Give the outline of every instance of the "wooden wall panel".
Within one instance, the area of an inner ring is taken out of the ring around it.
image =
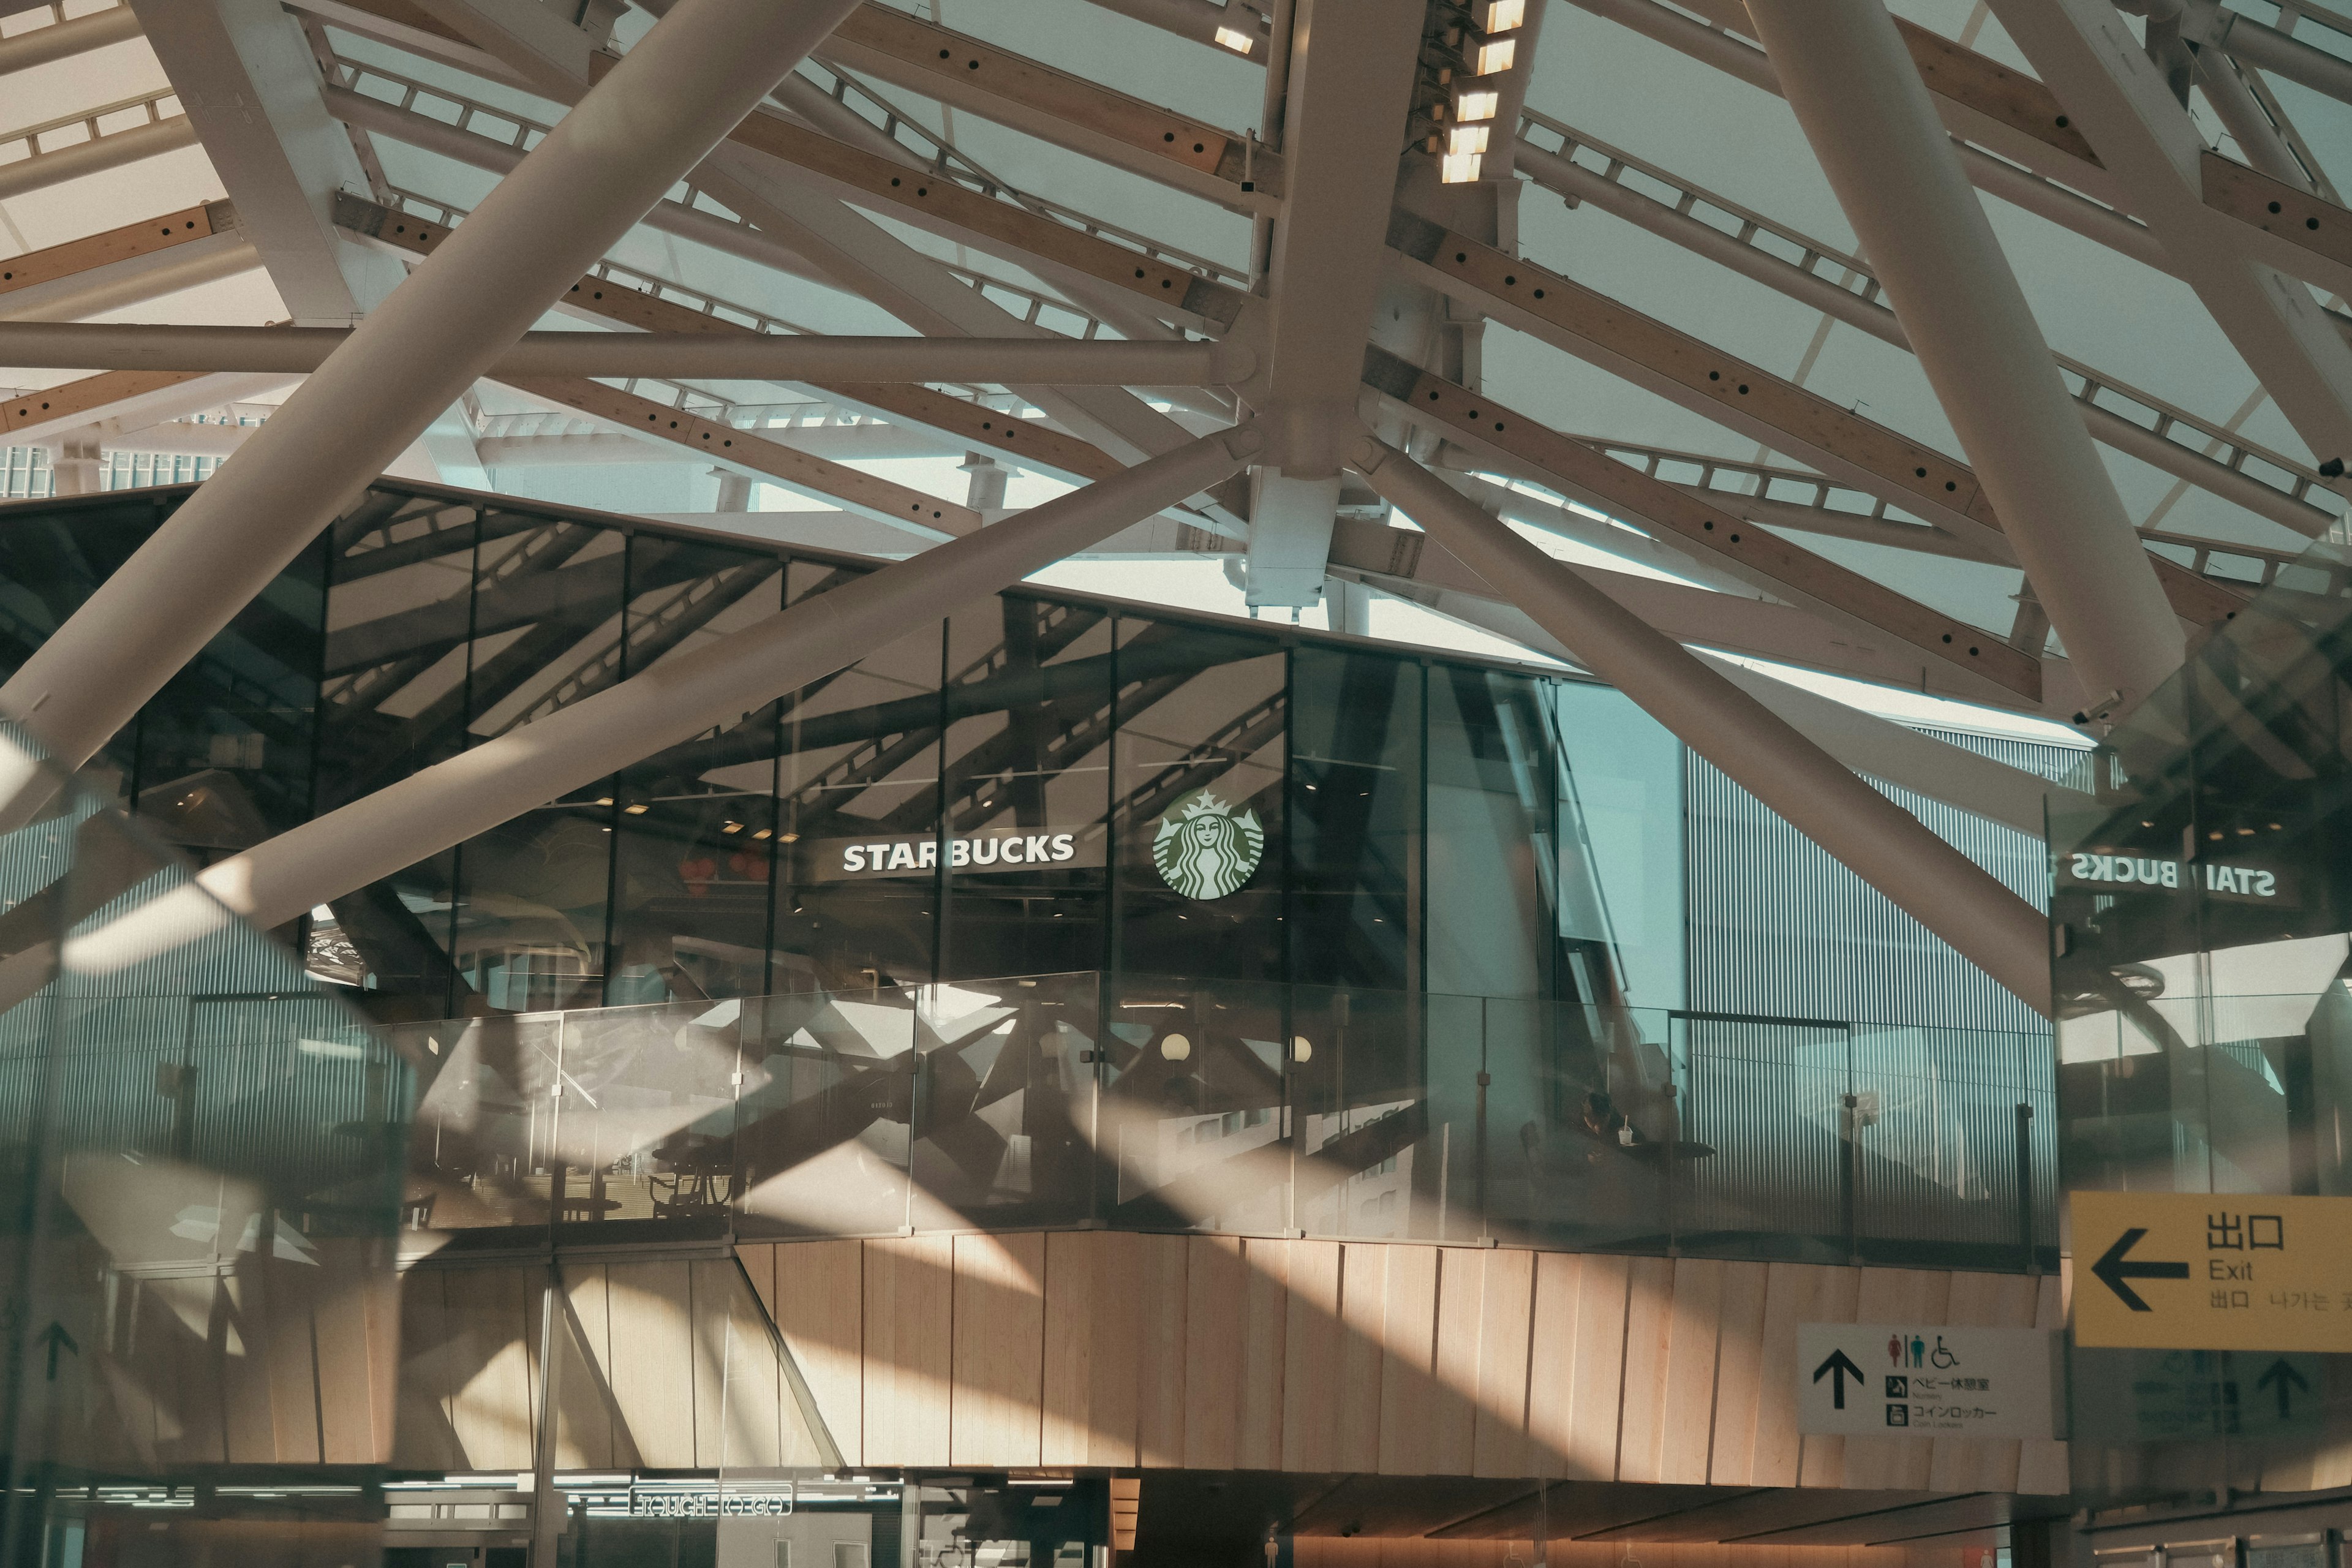
[[[1871,1268],[1860,1270],[1861,1281],[1854,1322],[1907,1324],[1925,1329],[1944,1324],[1953,1275],[1940,1271]],[[1924,1489],[1927,1483],[1932,1455],[1931,1444],[1906,1438],[1856,1437],[1846,1440],[1843,1486],[1863,1489]]]
[[[1339,1468],[1343,1367],[1346,1358],[1345,1336],[1341,1328],[1341,1245],[1331,1241],[1297,1240],[1288,1244],[1288,1268],[1284,1348],[1281,1468],[1305,1472],[1326,1472]]]
[[[1434,1247],[1389,1244],[1381,1340],[1382,1359],[1379,1394],[1379,1470],[1385,1474],[1428,1474],[1435,1469],[1435,1406],[1434,1360],[1440,1249]]]
[[[1633,1259],[1596,1256],[1585,1258],[1579,1283],[1576,1363],[1573,1371],[1571,1402],[1575,1416],[1566,1461],[1570,1478],[1606,1479],[1615,1477],[1619,1426],[1601,1413],[1621,1407],[1626,1341],[1626,1316]]]
[[[1529,1392],[1530,1335],[1537,1253],[1500,1248],[1485,1253],[1485,1275],[1479,1320],[1475,1392],[1475,1429],[1471,1473],[1485,1477],[1515,1478],[1532,1475],[1527,1436]]]
[[[1183,1464],[1192,1468],[1228,1469],[1235,1467],[1241,1404],[1242,1338],[1246,1292],[1241,1237],[1197,1235],[1187,1239],[1186,1318],[1181,1352],[1184,1377]]]
[[[827,1239],[768,1247],[773,1260],[771,1268],[750,1268],[756,1287],[767,1280],[769,1293],[762,1296],[828,1431],[846,1463],[864,1463],[864,1242]]]
[[[492,1470],[531,1468],[537,1388],[530,1348],[536,1339],[539,1268],[452,1268],[443,1273],[444,1319],[458,1364],[446,1409],[463,1467]]]
[[[1293,1242],[1284,1239],[1250,1239],[1244,1244],[1243,1258],[1245,1272],[1239,1388],[1240,1409],[1235,1450],[1235,1467],[1247,1469],[1281,1468],[1289,1265]]]
[[[571,1264],[564,1267],[565,1331],[558,1340],[564,1352],[557,1385],[557,1449],[559,1465],[587,1468],[631,1468],[639,1462],[633,1447],[616,1447],[614,1408],[605,1370],[611,1363],[607,1283],[603,1267]]]
[[[1480,1331],[1490,1248],[1439,1248],[1428,1470],[1436,1474],[1466,1475],[1475,1472]]]
[[[1570,1478],[1575,1431],[1575,1375],[1579,1343],[1582,1273],[1589,1259],[1581,1255],[1546,1253],[1534,1255],[1534,1289],[1531,1313],[1527,1427],[1531,1475],[1542,1479]]]
[[[1179,1236],[1139,1236],[1139,1267],[1134,1279],[1139,1325],[1138,1447],[1142,1467],[1181,1466],[1184,1442],[1185,1373],[1181,1349],[1185,1343],[1187,1237]]]
[[[1139,1237],[1121,1232],[1062,1232],[1047,1236],[1040,1462],[1046,1466],[1135,1466],[1140,1315],[1135,1295]]]
[[[1391,1248],[1382,1244],[1344,1244],[1340,1284],[1341,1325],[1340,1373],[1338,1384],[1339,1426],[1336,1468],[1364,1474],[1380,1468],[1383,1344],[1388,1269]]]
[[[1675,1264],[1672,1304],[1672,1322],[1661,1421],[1658,1479],[1669,1483],[1703,1484],[1706,1480],[1717,1369],[1720,1323],[1727,1264],[1719,1260],[1684,1258]]]
[[[950,1463],[953,1242],[948,1236],[881,1238],[863,1243],[864,1447],[870,1463],[940,1466]]]
[[[1455,1475],[1740,1486],[1837,1486],[1960,1492],[2064,1483],[2063,1444],[2029,1445],[2022,1463],[2004,1445],[1803,1438],[1796,1431],[1795,1336],[1802,1322],[2062,1321],[2063,1283],[1926,1271],[1546,1253],[1512,1249],[1089,1232],[782,1244],[767,1258],[746,1253],[759,1295],[809,1344],[812,1383],[829,1356],[837,1387],[863,1391],[860,1462],[871,1465],[1032,1465]]]
[[[1625,1314],[1622,1404],[1616,1476],[1624,1480],[1648,1482],[1659,1481],[1665,1415],[1666,1377],[1674,1352],[1674,1302],[1676,1263],[1671,1258],[1638,1258],[1631,1261]]]
[[[378,1438],[378,1428],[390,1429],[381,1406],[382,1386],[375,1364],[383,1358],[385,1330],[375,1304],[382,1291],[378,1283],[352,1270],[345,1259],[332,1258],[314,1291],[312,1306],[316,1360],[322,1394],[317,1407],[321,1460],[334,1464],[373,1464],[388,1450]]]
[[[257,1267],[259,1321],[248,1310],[245,1326],[247,1352],[240,1381],[258,1372],[267,1395],[268,1422],[266,1448],[249,1458],[264,1462],[319,1463],[321,1458],[320,1405],[314,1315],[317,1304],[316,1272],[310,1267],[285,1264],[272,1259]]]
[[[1040,1463],[1046,1237],[1040,1233],[966,1236],[953,1237],[954,1282],[950,1463],[1033,1468]]]
[[[1762,1355],[1762,1339],[1769,1282],[1769,1266],[1756,1261],[1725,1264],[1707,1480],[1715,1484],[1745,1485],[1755,1469],[1761,1384],[1769,1364]]]
[[[608,1290],[608,1329],[613,1352],[605,1366],[614,1402],[616,1427],[626,1432],[643,1464],[650,1467],[687,1468],[696,1467],[696,1362],[690,1265],[681,1262],[613,1263],[604,1267]]]
[[[783,1463],[783,1388],[782,1367],[769,1332],[765,1310],[731,1259],[700,1260],[690,1265],[696,1377],[696,1418],[698,1463],[706,1468],[773,1468]]]
[[[1769,1304],[1765,1353],[1769,1367],[1777,1356],[1789,1372],[1785,1376],[1767,1375],[1763,1387],[1764,1414],[1759,1415],[1759,1435],[1769,1425],[1776,1430],[1783,1426],[1798,1453],[1792,1483],[1806,1486],[1842,1485],[1845,1438],[1799,1436],[1797,1432],[1796,1344],[1798,1325],[1804,1322],[1843,1323],[1855,1321],[1861,1270],[1851,1267],[1796,1266],[1790,1270],[1801,1277],[1785,1319],[1775,1321],[1776,1306]],[[1757,1484],[1792,1484],[1763,1479],[1760,1462]],[[1782,1266],[1773,1264],[1776,1279]]]

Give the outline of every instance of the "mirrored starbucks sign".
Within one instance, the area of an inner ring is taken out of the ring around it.
[[[1265,833],[1253,810],[1237,811],[1212,792],[1203,788],[1178,800],[1159,821],[1152,847],[1153,862],[1166,885],[1188,898],[1207,900],[1223,898],[1243,887],[1256,870],[1264,853]]]

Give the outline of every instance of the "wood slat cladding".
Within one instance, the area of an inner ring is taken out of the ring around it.
[[[1060,1232],[1053,1234],[754,1244],[739,1247],[847,1462],[878,1466],[992,1463],[1544,1478],[1672,1484],[2063,1492],[2063,1443],[1809,1439],[1796,1433],[1795,1339],[1800,1322],[1879,1321],[2021,1326],[2063,1321],[2059,1280],[1917,1270],[1580,1255],[1434,1245]]]

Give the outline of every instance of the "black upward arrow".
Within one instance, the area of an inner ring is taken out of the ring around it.
[[[1816,1370],[1811,1380],[1818,1384],[1825,1375],[1832,1377],[1833,1407],[1841,1411],[1844,1408],[1843,1395],[1846,1377],[1852,1376],[1859,1385],[1866,1384],[1865,1373],[1840,1349],[1833,1349],[1831,1354]]]
[[[2256,1381],[2257,1389],[2275,1386],[2278,1415],[2282,1420],[2291,1415],[2291,1386],[2307,1393],[2311,1390],[2309,1384],[2295,1369],[2282,1357],[2274,1361]]]
[[[2125,1230],[2093,1266],[2092,1271],[2131,1311],[2147,1312],[2153,1310],[2126,1281],[2133,1279],[2187,1279],[2191,1272],[2186,1261],[2126,1261],[2126,1256],[2147,1233],[2145,1227],[2135,1227]]]
[[[60,1322],[54,1321],[39,1336],[47,1344],[47,1381],[54,1383],[58,1377],[59,1350],[63,1350],[79,1356],[79,1344]]]

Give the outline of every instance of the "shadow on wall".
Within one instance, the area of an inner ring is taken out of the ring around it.
[[[814,1464],[823,1441],[792,1401],[794,1373],[845,1463],[884,1467],[1131,1467],[1927,1490],[2063,1492],[2062,1443],[1801,1437],[1795,1429],[1794,1343],[1800,1321],[2057,1325],[2064,1309],[2058,1278],[1549,1253],[1507,1248],[1074,1231],[744,1245],[739,1255],[790,1356],[778,1359],[730,1262],[567,1265],[567,1358],[560,1382],[559,1465],[701,1468]],[[534,1428],[538,1269],[418,1268],[407,1278],[398,1464],[453,1469],[529,1467]]]

